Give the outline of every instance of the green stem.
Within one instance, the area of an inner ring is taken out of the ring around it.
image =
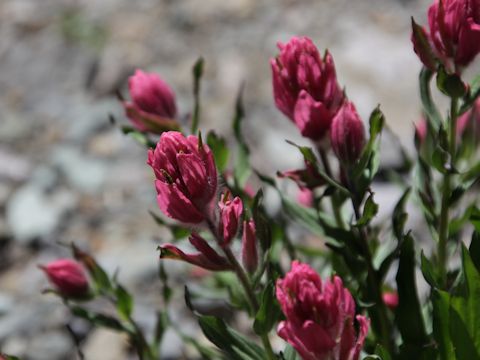
[[[451,100],[449,128],[449,145],[450,165],[450,169],[448,169],[444,177],[440,218],[439,231],[439,238],[437,250],[438,262],[441,283],[446,287],[447,277],[447,266],[448,262],[447,253],[449,214],[449,200],[451,193],[451,180],[452,174],[451,169],[453,169],[455,165],[456,149],[456,134],[457,114],[458,98],[452,98]]]
[[[221,246],[222,249],[229,262],[232,266],[235,273],[241,284],[244,289],[253,317],[258,312],[259,308],[259,304],[258,302],[247,275],[228,246],[225,247]],[[275,360],[277,359],[274,353],[267,334],[262,334],[261,339],[269,360]],[[211,220],[207,220],[208,226],[212,234],[216,239],[219,244],[222,242],[217,232],[214,224]]]
[[[258,312],[259,308],[258,302],[251,286],[247,276],[243,269],[235,257],[230,248],[226,247],[223,250],[227,258],[233,267],[235,272],[241,283],[245,291],[248,300],[254,315]],[[267,334],[262,334],[261,339],[264,347],[267,353],[267,358],[271,360],[275,360],[276,357],[271,346],[270,341]]]
[[[335,220],[337,224],[340,228],[345,229],[345,224],[342,217],[339,204],[339,199],[337,193],[335,193],[330,197],[331,201],[331,204]],[[329,161],[324,149],[318,146],[318,151],[320,155],[320,158],[326,173],[332,179],[332,173]]]
[[[376,304],[369,312],[372,318],[372,326],[374,331],[378,335],[383,346],[387,349],[390,354],[393,354],[393,344],[391,335],[392,333],[391,325],[387,313],[387,309],[383,301],[382,294],[382,283],[375,268],[374,270],[372,255],[368,243],[368,236],[366,227],[362,226],[358,228],[360,236],[360,246],[361,246],[364,258],[367,264],[367,269],[368,273],[367,278],[367,290],[368,296]],[[352,196],[352,204],[357,222],[361,219],[360,205]],[[351,192],[355,195],[355,190]]]

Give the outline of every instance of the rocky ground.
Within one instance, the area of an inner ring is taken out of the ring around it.
[[[125,89],[126,79],[136,67],[159,72],[176,90],[181,113],[186,114],[191,110],[191,66],[200,54],[206,59],[206,72],[202,90],[203,106],[202,129],[215,128],[219,134],[229,135],[235,95],[240,84],[245,81],[246,122],[245,129],[253,149],[254,163],[268,173],[298,166],[301,160],[284,139],[302,142],[295,129],[273,106],[268,59],[276,53],[275,42],[288,40],[294,34],[311,36],[320,48],[328,47],[336,62],[339,79],[365,119],[373,108],[380,103],[390,126],[407,148],[412,149],[413,123],[418,117],[417,75],[421,65],[413,53],[409,37],[410,14],[423,23],[428,1],[403,0],[326,0],[320,1],[256,0],[144,0],[135,2],[127,0],[1,0],[0,8],[0,350],[32,360],[74,359],[72,341],[64,326],[72,320],[56,297],[40,294],[47,284],[37,265],[69,254],[63,245],[73,242],[93,252],[103,266],[112,272],[120,268],[119,277],[128,289],[139,294],[135,316],[146,329],[153,326],[152,310],[160,306],[156,245],[165,235],[148,215],[148,209],[156,209],[151,170],[145,165],[146,151],[108,122],[111,113],[121,122],[125,122],[121,108],[113,94],[118,87]],[[87,359],[128,359],[125,339],[112,332],[97,330],[88,335],[83,346]],[[172,333],[168,333],[162,349],[162,359],[180,359],[183,355],[181,341]],[[171,314],[185,325],[186,332],[199,332],[183,310],[182,292],[178,291],[178,308]],[[377,198],[389,209],[400,191],[379,185]],[[398,162],[398,148],[389,144],[385,148],[385,163]],[[187,280],[180,276],[186,268],[177,264],[179,290]],[[83,323],[73,322],[72,326],[81,333],[87,331]]]

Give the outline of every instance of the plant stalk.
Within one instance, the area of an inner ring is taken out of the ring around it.
[[[439,229],[439,238],[437,251],[440,280],[442,285],[446,287],[447,279],[447,266],[448,262],[447,253],[449,214],[449,201],[451,194],[451,184],[452,170],[455,166],[456,148],[456,136],[457,116],[458,98],[452,98],[450,108],[449,135],[449,145],[450,167],[444,176],[444,179],[442,193],[442,198]]]

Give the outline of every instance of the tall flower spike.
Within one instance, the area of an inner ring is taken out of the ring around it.
[[[130,77],[128,82],[131,101],[123,101],[126,115],[134,126],[140,131],[149,132],[160,134],[165,131],[179,129],[179,125],[176,120],[177,112],[174,93],[168,85],[156,73],[146,73],[137,69],[134,75]]]
[[[89,293],[89,283],[86,274],[79,262],[69,259],[60,259],[55,261],[51,262],[46,265],[41,265],[39,266],[45,273],[50,281],[57,289],[61,295],[67,298],[79,298],[86,297]]]
[[[436,61],[440,62],[449,72],[459,72],[461,68],[468,65],[476,56],[480,51],[480,0],[434,0],[433,4],[429,7],[428,14],[429,33],[423,28],[412,22],[412,40],[415,51],[425,66],[434,71],[436,70]]]
[[[217,189],[217,173],[212,152],[206,144],[200,144],[197,136],[185,136],[178,132],[171,131],[162,134],[155,150],[149,149],[147,162],[152,168],[156,177],[155,185],[158,195],[158,204],[163,213],[170,217],[185,223],[199,223],[212,215],[214,202]]]
[[[228,246],[237,233],[240,221],[241,216],[243,211],[243,203],[239,197],[235,197],[234,199],[230,200],[230,194],[227,190],[225,193],[221,195],[221,199],[218,204],[220,210],[219,229],[219,233],[223,239],[222,246]]]
[[[333,117],[344,100],[344,95],[337,82],[333,59],[327,50],[323,59],[309,37],[294,37],[286,44],[278,43],[280,53],[277,57],[271,60],[273,90],[276,107],[296,124],[302,135],[315,141],[321,140],[328,131]]]
[[[281,279],[277,280],[276,295],[286,319],[280,323],[277,329],[278,335],[293,346],[304,360],[357,360],[364,343],[369,327],[369,320],[360,315],[355,316],[355,303],[349,291],[344,287],[340,278],[336,276],[331,280],[322,281],[318,274],[308,265],[293,260],[291,270]],[[359,323],[359,332],[357,335],[354,326],[354,318]]]

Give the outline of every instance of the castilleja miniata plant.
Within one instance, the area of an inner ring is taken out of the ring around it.
[[[278,45],[278,52],[270,58],[272,90],[272,105],[278,109],[278,121],[291,121],[309,145],[301,147],[286,139],[306,164],[300,169],[279,168],[276,175],[250,165],[248,137],[241,129],[245,114],[240,93],[236,100],[232,140],[201,126],[200,85],[204,64],[201,58],[194,66],[193,108],[190,113],[177,107],[174,89],[157,74],[138,70],[128,79],[128,95],[120,99],[130,124],[122,130],[138,140],[152,174],[151,196],[157,199],[158,208],[151,212],[154,221],[171,230],[172,238],[158,240],[158,248],[147,261],[158,262],[163,299],[156,313],[157,323],[153,332],[140,326],[133,317],[134,297],[88,253],[72,245],[72,259],[62,259],[40,266],[54,288],[49,292],[58,295],[75,316],[83,318],[96,327],[105,327],[124,333],[139,359],[160,359],[163,334],[168,327],[179,333],[191,359],[287,360],[428,359],[480,359],[480,214],[478,184],[480,173],[480,77],[465,78],[466,70],[480,51],[480,0],[434,0],[426,13],[429,22],[423,26],[412,19],[412,47],[423,66],[418,80],[422,107],[415,133],[416,154],[410,157],[400,148],[404,163],[395,169],[382,168],[380,141],[385,121],[381,106],[373,109],[369,118],[361,118],[348,94],[348,84],[340,84],[336,76],[344,70],[334,64],[335,54],[316,46],[314,39],[298,35]],[[374,221],[379,211],[374,184],[381,171],[382,179],[392,180],[402,191],[386,221]],[[185,309],[198,324],[198,337],[187,335],[170,310],[172,299],[185,299]],[[408,226],[409,208],[417,207],[430,245],[420,244]],[[222,297],[229,305],[224,309],[230,315],[221,317],[197,303],[208,303],[212,297]],[[196,276],[187,285],[177,276],[175,288],[168,276],[181,264]],[[263,195],[267,189],[279,195],[281,209],[267,212]],[[115,311],[101,312],[91,302],[102,297]],[[448,112],[438,109],[432,94],[449,100]],[[293,227],[303,227],[303,231],[290,232]],[[293,195],[283,189],[294,186]],[[420,278],[423,291],[416,285]]]

